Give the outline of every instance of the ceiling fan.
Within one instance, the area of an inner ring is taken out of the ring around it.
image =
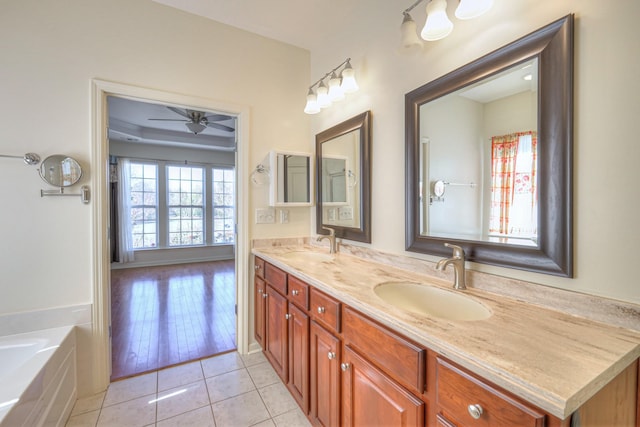
[[[183,119],[169,119],[151,118],[148,120],[161,121],[180,121],[185,122],[186,127],[192,132],[197,135],[198,134],[208,127],[228,132],[232,132],[236,131],[233,127],[227,126],[216,122],[228,120],[232,118],[231,116],[220,114],[211,114],[207,115],[205,112],[188,109],[180,109],[175,107],[167,106],[168,109],[185,118]]]

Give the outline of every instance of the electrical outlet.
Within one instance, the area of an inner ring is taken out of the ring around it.
[[[353,211],[352,207],[343,207],[339,208],[339,219],[342,220],[349,220],[353,219]]]
[[[285,209],[281,209],[280,212],[280,223],[283,224],[289,223],[289,210]]]
[[[255,212],[256,216],[255,220],[256,224],[271,224],[275,223],[275,208],[258,208]]]

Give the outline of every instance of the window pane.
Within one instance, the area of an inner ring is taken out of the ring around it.
[[[235,220],[233,207],[235,206],[235,186],[234,181],[235,177],[235,173],[233,169],[221,169],[213,168],[213,181],[212,190],[214,211],[213,214],[213,227],[214,243],[220,244],[233,243],[235,238],[234,229]]]
[[[131,202],[133,206],[130,211],[130,219],[132,227],[132,239],[134,249],[139,249],[153,247],[157,247],[157,165],[152,163],[140,163],[130,162],[130,171],[131,179],[129,183],[129,190],[131,197]]]

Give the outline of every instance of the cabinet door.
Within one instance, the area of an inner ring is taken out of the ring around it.
[[[266,286],[264,281],[256,273],[254,281],[254,336],[260,347],[264,349],[265,327],[265,322]]]
[[[280,294],[267,283],[266,313],[265,338],[265,354],[267,358],[284,383],[286,384],[288,372],[287,366],[288,360],[288,325],[285,316],[287,313],[287,301],[285,297]]]
[[[425,412],[425,407],[424,403],[356,353],[349,346],[345,346],[342,368],[343,414],[342,418],[344,426],[354,427],[359,426],[384,426],[413,427],[424,426]]]
[[[288,314],[289,350],[288,358],[289,380],[287,386],[293,396],[303,411],[304,415],[308,413],[309,405],[309,317],[305,313],[290,302]]]
[[[310,417],[314,425],[326,427],[336,427],[340,425],[340,373],[341,345],[340,340],[314,321],[312,320],[310,330],[310,396],[311,400]]]

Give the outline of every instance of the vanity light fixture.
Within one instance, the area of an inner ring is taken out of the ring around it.
[[[348,58],[310,86],[307,96],[307,102],[303,112],[310,114],[317,114],[324,108],[331,106],[333,102],[338,102],[345,99],[345,94],[356,92],[359,88],[355,78],[355,72],[350,63],[350,58]],[[337,74],[337,71],[344,66],[342,72]],[[328,88],[323,80],[328,79]],[[317,86],[316,90],[313,89]]]
[[[420,34],[422,39],[428,41],[434,41],[439,40],[449,35],[453,29],[453,25],[446,12],[447,4],[447,0],[429,0],[426,8],[427,16],[425,24]],[[402,40],[403,47],[408,48],[422,47],[422,40],[417,36],[416,25],[409,12],[424,0],[418,0],[408,8],[403,11],[403,20],[401,28]],[[459,4],[455,11],[455,15],[458,19],[463,20],[475,18],[487,12],[492,6],[494,0],[459,0]]]

